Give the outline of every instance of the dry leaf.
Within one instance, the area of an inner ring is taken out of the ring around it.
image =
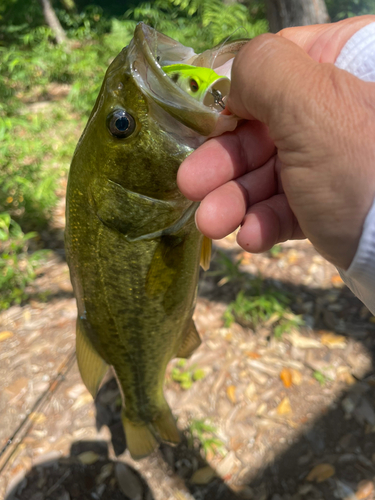
[[[191,477],[191,481],[192,483],[202,485],[207,484],[213,480],[216,476],[216,471],[209,466],[205,467],[201,468],[194,472],[193,476]]]
[[[373,493],[374,489],[374,485],[372,481],[366,480],[364,480],[359,483],[357,487],[356,496],[358,500],[364,500],[366,499]]]
[[[29,419],[36,424],[41,424],[45,422],[46,418],[46,416],[42,413],[37,412],[33,412],[29,414]]]
[[[13,332],[9,331],[3,331],[1,332],[0,333],[0,342],[5,340],[13,336]]]
[[[286,388],[290,388],[292,385],[292,374],[290,369],[286,368],[284,368],[280,373],[280,378]]]
[[[292,382],[293,384],[298,386],[301,385],[303,380],[303,376],[301,372],[296,369],[290,369],[292,377]]]
[[[85,465],[89,465],[93,464],[97,462],[99,458],[99,455],[96,453],[92,451],[88,451],[80,454],[77,457],[80,462]]]
[[[115,470],[116,478],[121,490],[129,499],[134,500],[142,500],[143,496],[143,486],[140,479],[134,470],[125,464],[121,462],[117,462],[115,465]]]
[[[344,283],[339,274],[336,274],[332,276],[331,281],[332,285],[336,288],[339,288],[343,286],[344,284]]]
[[[315,481],[319,483],[324,481],[331,477],[335,474],[335,468],[330,464],[326,463],[322,463],[317,465],[311,470],[306,479],[309,481]]]
[[[331,349],[342,349],[346,348],[346,338],[344,337],[331,332],[320,331],[319,333],[320,335],[321,343]]]
[[[279,404],[276,410],[279,415],[284,415],[288,414],[292,412],[292,410],[289,398],[287,397],[285,397]]]
[[[308,348],[320,348],[322,347],[321,343],[317,340],[313,338],[300,335],[297,331],[288,334],[284,334],[284,339],[288,340],[294,347],[305,349]]]
[[[235,396],[236,387],[233,385],[231,385],[227,387],[226,392],[228,398],[234,405],[236,402],[236,394]]]

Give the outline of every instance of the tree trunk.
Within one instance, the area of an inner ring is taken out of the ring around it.
[[[53,32],[55,36],[57,43],[60,44],[67,41],[67,38],[65,32],[60,23],[57,17],[49,0],[40,0],[43,8],[44,17],[47,24]]]
[[[284,28],[295,26],[309,25],[314,24],[324,23],[329,21],[329,15],[324,0],[266,0],[266,4],[267,16],[271,32],[275,33]]]

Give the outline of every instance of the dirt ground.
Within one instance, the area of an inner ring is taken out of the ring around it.
[[[45,235],[53,252],[32,288],[32,298],[22,306],[15,306],[0,314],[0,498],[19,500],[127,499],[136,500],[206,500],[246,499],[267,500],[374,499],[375,453],[375,380],[373,365],[375,319],[342,283],[335,268],[322,259],[307,241],[282,244],[277,252],[258,255],[245,254],[236,246],[234,234],[216,244],[211,269],[201,277],[195,320],[203,343],[183,367],[177,359],[170,363],[166,378],[165,393],[183,435],[182,444],[175,448],[163,445],[147,459],[135,463],[129,456],[120,421],[118,388],[111,374],[94,402],[81,381],[75,360],[74,347],[76,308],[63,251],[64,206],[62,201],[56,212],[54,228]],[[277,337],[273,318],[257,326],[236,322],[227,327],[222,317],[243,284],[258,277],[258,283],[269,285],[291,298],[290,309],[303,317],[304,324]]]

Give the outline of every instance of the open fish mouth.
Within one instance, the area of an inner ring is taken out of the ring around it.
[[[237,119],[232,115],[225,115],[221,113],[224,107],[224,101],[230,87],[230,70],[233,59],[246,40],[242,40],[224,44],[197,55],[192,48],[187,47],[143,23],[139,23],[135,30],[134,36],[129,45],[128,54],[131,72],[136,83],[149,102],[156,104],[179,122],[201,135],[206,136],[218,135],[226,131],[233,130],[237,124]],[[207,68],[221,75],[209,85],[201,100],[188,93],[168,75],[165,68],[175,65],[190,65],[199,68]]]

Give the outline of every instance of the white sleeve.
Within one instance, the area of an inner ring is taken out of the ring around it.
[[[375,200],[365,220],[363,230],[357,251],[348,271],[338,269],[343,280],[352,291],[368,308],[375,315]],[[335,65],[339,68],[347,71],[359,78],[366,81],[375,82],[375,22],[369,24],[358,31],[347,41],[336,60]]]

